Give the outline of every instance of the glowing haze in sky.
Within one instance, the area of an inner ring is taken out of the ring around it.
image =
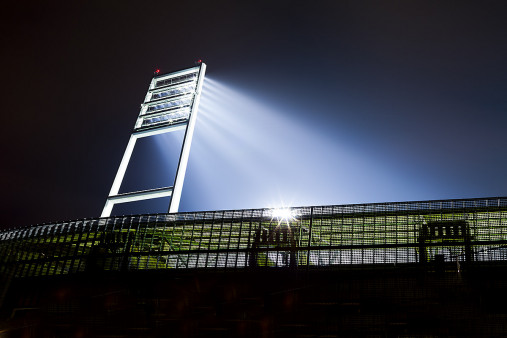
[[[347,139],[347,134],[340,135],[340,130],[346,130],[343,126],[334,130],[338,135],[332,136],[317,128],[311,121],[314,117],[311,111],[301,113],[289,108],[283,110],[264,103],[262,99],[208,77],[203,88],[199,114],[192,149],[181,210],[190,210],[199,204],[208,209],[218,209],[225,205],[234,208],[289,206],[342,203],[357,200],[367,191],[371,191],[373,199],[386,195],[385,191],[391,191],[393,196],[400,196],[400,188],[406,189],[410,182],[397,182],[395,177],[401,173],[391,172],[385,161],[368,158]]]
[[[326,121],[319,121],[318,104],[310,108],[297,105],[302,98],[295,99],[292,106],[271,106],[262,98],[239,88],[233,88],[208,76],[203,87],[200,107],[180,211],[194,211],[198,205],[204,210],[227,208],[245,208],[335,204],[364,202],[366,196],[368,202],[410,200],[416,191],[420,199],[440,198],[444,196],[459,197],[459,191],[470,191],[480,196],[481,191],[466,179],[467,169],[463,167],[463,172],[446,171],[447,162],[438,165],[439,149],[431,149],[425,152],[422,146],[417,149],[403,149],[412,140],[401,140],[402,145],[395,145],[375,137],[375,133],[355,131],[345,117],[341,122],[339,110],[347,110],[342,106],[331,107],[338,112],[332,126],[326,126]],[[302,100],[313,100],[311,96]],[[440,171],[441,175],[435,175],[435,171]],[[346,116],[351,112],[342,112]]]

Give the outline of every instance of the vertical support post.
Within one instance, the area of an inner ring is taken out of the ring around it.
[[[471,236],[469,228],[466,222],[463,226],[464,241],[465,247],[465,259],[467,264],[470,264],[474,260],[471,242]]]
[[[307,269],[309,269],[310,263],[310,255],[312,236],[312,229],[314,213],[314,208],[312,205],[311,209],[309,227],[308,243],[307,250],[307,260],[306,265],[307,263]]]
[[[426,241],[429,235],[429,230],[427,225],[423,224],[422,224],[420,229],[419,238],[418,236],[419,246],[419,262],[422,266],[426,265],[427,261],[428,261],[427,252]]]
[[[201,63],[199,73],[196,91],[190,114],[189,119],[184,138],[176,175],[173,187],[173,190],[168,211],[170,213],[178,213],[181,196],[190,150],[192,140],[196,121],[198,108],[200,100],[200,96],[202,88],[206,67],[205,63]]]
[[[127,169],[128,164],[132,155],[137,138],[135,135],[131,135],[118,170],[114,180],[110,191],[109,196],[113,196],[118,194],[119,190]],[[109,217],[112,211],[114,204],[111,200],[107,199],[105,205],[101,214],[101,217]]]

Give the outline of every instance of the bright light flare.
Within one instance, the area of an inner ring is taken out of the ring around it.
[[[297,212],[296,211],[289,208],[276,208],[271,210],[271,214],[272,220],[277,218],[279,226],[282,222],[285,222],[289,227],[289,222],[295,220],[297,216]]]

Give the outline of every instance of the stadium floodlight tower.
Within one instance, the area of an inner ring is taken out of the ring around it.
[[[109,217],[115,204],[125,203],[165,197],[171,197],[168,210],[170,214],[178,211],[185,174],[188,161],[190,148],[196,120],[200,97],[206,68],[205,64],[199,61],[195,67],[167,74],[158,75],[158,69],[151,82],[133,131],[130,138],[102,212],[101,217]],[[185,130],[181,151],[173,186],[123,193],[118,193],[126,172],[137,139],[171,132]]]

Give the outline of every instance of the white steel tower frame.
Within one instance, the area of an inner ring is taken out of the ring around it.
[[[172,73],[155,76],[151,82],[133,131],[130,138],[102,212],[101,217],[109,217],[115,204],[145,200],[171,196],[168,212],[173,213],[178,212],[181,195],[198,109],[206,67],[205,63],[200,63],[198,66]],[[173,186],[123,193],[119,194],[119,190],[125,175],[137,139],[175,131],[186,130]]]

